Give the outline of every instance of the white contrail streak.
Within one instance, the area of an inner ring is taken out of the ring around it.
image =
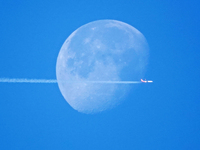
[[[56,80],[48,79],[50,80],[46,79],[29,79],[21,78],[23,79],[15,78],[0,78],[0,82],[11,83],[57,83],[57,80]]]
[[[58,83],[58,81],[53,79],[29,79],[21,78],[23,79],[15,78],[0,78],[0,83]],[[139,81],[63,81],[61,82],[74,83],[92,83],[107,84],[133,84],[142,83]]]
[[[85,83],[98,83],[111,84],[133,84],[142,83],[139,81],[82,81]]]

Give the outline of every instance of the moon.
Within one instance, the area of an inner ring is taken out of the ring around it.
[[[131,88],[135,86],[134,84],[130,85],[126,84],[114,84],[96,83],[93,81],[138,81],[143,77],[148,59],[148,54],[149,48],[146,40],[142,33],[132,26],[123,22],[115,20],[99,20],[97,21],[91,22],[82,26],[73,32],[65,41],[61,48],[57,58],[56,71],[56,75],[59,88],[63,96],[72,108],[80,112],[88,114],[101,112],[105,110],[110,109],[118,105],[124,100]],[[94,82],[87,82],[92,81]]]

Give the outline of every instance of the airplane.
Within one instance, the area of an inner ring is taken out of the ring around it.
[[[146,80],[141,79],[141,82],[146,83],[152,83],[153,81],[152,80],[148,80],[144,79]]]

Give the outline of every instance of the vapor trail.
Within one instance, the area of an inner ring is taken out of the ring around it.
[[[21,78],[23,79],[15,78],[0,78],[0,83],[58,83],[58,81],[53,79],[31,79]],[[74,83],[92,83],[107,84],[133,84],[142,83],[139,81],[63,81],[61,82]]]
[[[57,83],[57,80],[47,79],[29,79],[21,78],[23,79],[15,78],[0,78],[0,82],[9,83]]]

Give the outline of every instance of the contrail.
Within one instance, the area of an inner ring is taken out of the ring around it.
[[[17,78],[0,78],[0,83],[58,83],[58,81],[53,79],[31,79],[21,78],[23,79]],[[74,83],[92,83],[107,84],[137,84],[142,82],[138,81],[63,81],[61,82]]]
[[[21,78],[23,79],[15,78],[0,78],[0,82],[9,83],[57,83],[57,80],[56,80],[48,79],[50,80],[46,79],[29,79]]]

